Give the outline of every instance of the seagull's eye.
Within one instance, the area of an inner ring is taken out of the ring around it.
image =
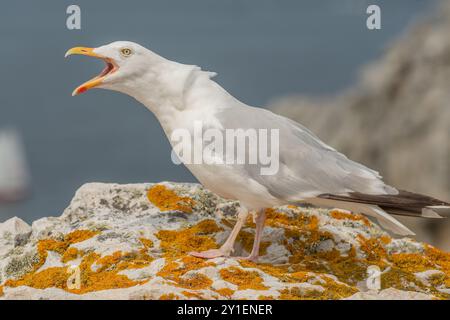
[[[128,48],[122,48],[120,51],[122,56],[127,57],[131,56],[132,54],[132,50]]]

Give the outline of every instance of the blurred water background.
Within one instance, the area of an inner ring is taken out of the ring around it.
[[[331,94],[350,86],[357,78],[358,68],[382,54],[386,45],[397,38],[419,17],[425,16],[437,1],[409,0],[366,1],[362,0],[307,0],[238,0],[216,1],[203,0],[69,1],[54,0],[36,1],[15,0],[3,5],[0,14],[0,89],[0,128],[13,127],[19,132],[23,140],[32,183],[29,197],[23,202],[0,206],[0,222],[12,216],[18,216],[29,222],[43,216],[60,215],[80,185],[94,181],[125,183],[162,181],[196,181],[186,169],[171,163],[169,145],[154,116],[130,97],[98,89],[73,98],[69,95],[75,87],[101,70],[102,62],[78,57],[64,61],[65,50],[76,45],[97,46],[116,40],[133,40],[170,59],[189,64],[196,64],[207,70],[219,72],[216,80],[234,95],[250,105],[266,106],[274,99],[296,93],[312,95]],[[382,9],[382,31],[369,31],[366,27],[366,9],[369,4],[379,4]],[[82,31],[66,30],[66,7],[73,3],[79,4],[82,11]]]

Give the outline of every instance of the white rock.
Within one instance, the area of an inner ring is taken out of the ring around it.
[[[388,288],[377,292],[375,291],[359,292],[345,299],[346,300],[431,300],[435,298],[434,296],[423,293],[410,291],[406,291],[400,290],[393,288]]]

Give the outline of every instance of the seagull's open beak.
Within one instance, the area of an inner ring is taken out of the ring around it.
[[[115,72],[118,68],[117,64],[115,63],[113,59],[100,55],[94,52],[94,48],[79,47],[75,47],[70,49],[66,52],[65,57],[76,54],[94,57],[102,59],[106,64],[106,66],[100,74],[92,79],[86,82],[79,86],[73,91],[72,96],[74,96],[84,92],[92,88],[99,86],[107,76]]]

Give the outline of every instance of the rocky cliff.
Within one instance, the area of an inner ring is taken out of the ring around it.
[[[189,251],[215,248],[225,240],[233,225],[238,204],[220,198],[196,184],[181,184],[169,183],[124,185],[92,183],[81,187],[68,207],[60,217],[48,217],[36,221],[30,226],[16,217],[0,224],[0,299],[392,299],[448,299],[450,295],[450,255],[429,245],[406,238],[394,239],[365,217],[343,211],[287,206],[270,209],[261,250],[262,258],[258,264],[233,258],[199,259],[186,255]],[[248,254],[252,244],[254,233],[254,223],[250,218],[238,239],[234,254],[238,256]]]
[[[340,94],[330,97],[315,97],[294,96],[279,100],[273,106],[274,110],[304,124],[326,142],[354,160],[361,162],[379,171],[388,183],[403,189],[427,194],[450,201],[450,36],[450,2],[443,0],[438,10],[412,27],[400,38],[393,42],[382,57],[364,68],[357,84]],[[443,248],[450,249],[450,239],[448,235],[450,224],[439,221],[431,225],[429,232],[420,235],[422,239],[433,242]],[[417,222],[412,219],[405,224]],[[411,228],[419,229],[417,225]]]

